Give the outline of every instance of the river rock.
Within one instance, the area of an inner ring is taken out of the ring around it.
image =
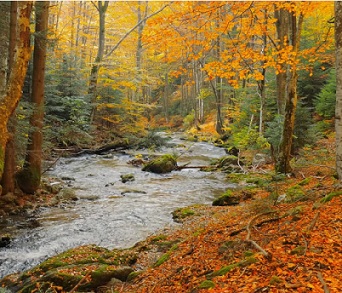
[[[254,157],[252,163],[255,167],[255,165],[257,166],[261,166],[271,162],[272,160],[270,156],[265,154],[260,153],[256,153]]]
[[[136,262],[136,254],[128,250],[111,250],[93,245],[85,245],[67,251],[49,259],[32,269],[21,274],[14,274],[6,277],[0,281],[0,287],[3,286],[14,292],[18,292],[27,293],[35,291],[44,292],[50,288],[57,286],[63,288],[63,292],[68,292],[73,289],[78,285],[77,291],[90,292],[97,291],[98,287],[104,286],[113,279],[117,279],[121,281],[126,281],[129,275],[134,271],[130,266]]]
[[[161,174],[170,172],[177,169],[177,162],[175,156],[168,154],[166,154],[149,162],[141,169],[144,171],[149,171],[149,172]]]
[[[134,175],[130,173],[131,174],[128,174],[120,175],[121,181],[124,183],[134,181],[135,179]]]
[[[223,206],[238,205],[240,201],[240,198],[236,196],[224,194],[224,195],[221,196],[213,201],[212,205],[215,206]]]

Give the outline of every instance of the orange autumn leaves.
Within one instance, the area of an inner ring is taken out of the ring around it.
[[[333,34],[332,25],[328,23],[333,13],[333,3],[289,2],[215,2],[203,3],[181,2],[175,4],[170,10],[148,21],[148,29],[143,37],[149,49],[161,53],[164,57],[163,61],[174,65],[174,75],[184,74],[185,63],[196,60],[200,62],[209,79],[218,77],[227,79],[232,86],[239,87],[239,81],[248,79],[261,80],[265,78],[262,73],[263,68],[272,68],[277,74],[283,70],[282,63],[295,68],[309,70],[313,63],[318,60],[327,60],[326,52],[330,50],[333,43]],[[277,38],[276,27],[276,19],[273,12],[278,9],[286,9],[297,15],[303,15],[304,21],[304,29],[302,33],[305,43],[296,53],[295,48],[285,40],[285,44],[281,44]],[[183,64],[179,64],[180,59]]]

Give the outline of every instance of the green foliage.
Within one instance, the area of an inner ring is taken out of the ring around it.
[[[330,119],[334,117],[335,113],[336,95],[336,72],[335,68],[330,70],[329,78],[327,82],[318,95],[314,102],[317,113],[321,116],[326,119]]]
[[[276,152],[278,151],[280,146],[282,133],[283,131],[284,118],[282,115],[276,114],[271,122],[266,122],[265,136],[270,144],[271,144]]]
[[[298,92],[298,96],[305,99],[305,106],[310,108],[310,112],[314,110],[314,106],[315,100],[317,96],[321,91],[327,80],[329,76],[329,70],[325,69],[331,67],[331,65],[326,63],[322,64],[323,63],[317,63],[313,65],[312,71],[305,70],[299,71],[299,78],[297,86]]]
[[[57,64],[56,60],[51,59],[47,67],[45,85],[45,97],[46,101],[45,106],[46,110],[44,135],[48,141],[67,146],[72,145],[77,145],[90,142],[90,137],[87,133],[90,128],[89,121],[91,109],[90,98],[87,94],[87,81],[82,73],[81,64],[75,56],[68,56],[64,55],[62,64]]]
[[[269,148],[269,144],[267,140],[260,134],[256,128],[250,128],[246,126],[239,129],[234,127],[232,129],[232,135],[230,136],[228,140],[228,144],[230,144],[238,148],[239,149],[267,149]]]
[[[298,102],[296,113],[295,126],[294,130],[293,151],[296,152],[305,145],[310,145],[316,142],[321,136],[315,132],[313,121],[311,116],[310,109],[303,103],[306,102],[302,100]]]
[[[153,131],[149,131],[146,136],[141,137],[143,138],[138,138],[137,142],[135,143],[135,147],[138,149],[149,149],[154,150],[159,149],[164,146],[168,144],[167,143],[170,139],[171,138],[160,136],[157,132]]]
[[[192,110],[191,113],[186,116],[183,120],[183,124],[185,128],[189,128],[193,126],[195,119],[195,110]]]
[[[320,136],[317,132],[314,126],[309,109],[304,105],[303,101],[300,101],[297,106],[294,133],[292,148],[293,153],[302,147],[307,144],[312,144],[320,138]],[[276,155],[278,154],[283,132],[284,116],[276,114],[271,122],[266,122],[265,136],[270,144],[272,145]]]

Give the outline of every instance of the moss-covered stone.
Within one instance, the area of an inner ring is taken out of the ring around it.
[[[172,212],[173,220],[176,222],[181,222],[186,218],[192,216],[196,214],[194,210],[190,207],[185,207],[183,208],[179,208]]]
[[[234,205],[238,205],[240,201],[240,198],[236,196],[232,195],[233,194],[231,190],[227,190],[225,193],[213,201],[212,205],[215,206],[225,206]]]
[[[29,194],[34,194],[37,189],[39,188],[41,181],[41,175],[39,170],[36,170],[32,168],[25,168],[16,173],[16,180],[18,185],[23,192]]]
[[[130,182],[135,180],[134,174],[130,174],[132,173],[128,174],[120,175],[121,180],[123,183]]]
[[[108,283],[111,279],[117,279],[122,281],[126,281],[129,275],[134,270],[129,266],[135,263],[137,258],[135,252],[128,250],[111,250],[93,245],[87,245],[71,249],[47,260],[33,269],[26,272],[15,277],[11,277],[3,279],[0,285],[6,286],[11,290],[15,292],[32,292],[37,289],[37,284],[44,284],[44,286],[59,286],[63,288],[64,292],[67,292],[73,288],[84,278],[87,280],[78,289],[87,291],[94,291],[98,287],[103,286]]]
[[[146,164],[142,169],[144,171],[148,171],[150,172],[159,174],[168,173],[172,171],[177,169],[177,164],[176,157],[170,154],[166,154],[159,157]]]
[[[295,185],[287,189],[286,194],[286,202],[293,202],[306,200],[306,196],[304,191],[303,191],[302,187],[298,185]]]

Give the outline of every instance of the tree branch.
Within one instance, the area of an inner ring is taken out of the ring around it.
[[[174,2],[169,2],[169,3],[165,5],[160,9],[153,13],[147,16],[140,21],[124,35],[113,48],[109,51],[104,58],[106,58],[110,56],[119,46],[133,31],[148,19],[159,13],[165,9],[165,8],[169,6]]]

